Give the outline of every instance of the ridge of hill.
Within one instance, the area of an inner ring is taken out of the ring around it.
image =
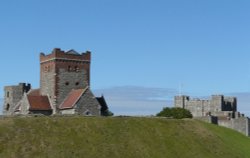
[[[233,158],[240,157],[238,158],[250,157],[250,139],[243,135],[230,129],[225,128],[195,120],[190,119],[184,120],[179,120],[160,118],[146,118],[124,117],[113,117],[109,118],[95,117],[86,117],[75,116],[71,117],[28,117],[0,118],[0,157],[47,157],[60,158],[77,157],[92,158],[96,157],[121,158],[170,158],[174,157],[187,158],[214,157],[218,158],[222,157]]]

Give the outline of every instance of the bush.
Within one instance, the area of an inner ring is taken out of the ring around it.
[[[173,108],[165,107],[161,112],[156,115],[159,117],[171,117],[177,119],[188,118],[192,118],[192,116],[191,112],[185,109],[181,108]]]

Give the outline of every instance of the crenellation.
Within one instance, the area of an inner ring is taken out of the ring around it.
[[[195,99],[191,99],[190,100],[188,96],[176,96],[175,99],[175,107],[180,107],[184,108],[188,110],[192,113],[193,117],[204,121],[209,122],[233,129],[238,131],[249,136],[250,136],[249,131],[249,119],[239,112],[237,112],[237,98],[235,97],[225,97],[222,95],[213,95],[210,100]],[[189,99],[184,99],[187,98]]]
[[[25,115],[30,114],[35,114],[40,113],[46,115],[65,113],[73,114],[82,114],[101,115],[100,106],[101,106],[95,97],[90,90],[90,74],[91,52],[87,51],[83,53],[79,53],[72,49],[68,51],[64,51],[59,48],[55,48],[50,54],[40,53],[40,89],[36,90],[29,91],[32,85],[28,84],[21,83],[17,86],[9,86],[5,87],[5,101],[4,114],[6,115],[21,114]],[[84,111],[89,111],[85,113]]]

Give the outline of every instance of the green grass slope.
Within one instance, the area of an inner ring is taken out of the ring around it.
[[[110,118],[88,117],[32,117],[30,118],[8,118],[0,119],[0,158],[34,158],[38,157],[47,158],[71,158],[75,157],[92,158],[159,158],[204,158],[208,157],[215,158],[241,158],[250,158],[250,138],[232,130],[194,120],[178,120],[154,118],[139,118],[121,117]]]

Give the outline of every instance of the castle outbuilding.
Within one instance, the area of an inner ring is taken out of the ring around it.
[[[237,111],[237,98],[235,97],[226,97],[222,95],[213,95],[210,100],[196,99],[192,99],[188,96],[176,96],[175,99],[175,107],[183,108],[188,110],[192,113],[193,117],[201,120],[205,121],[222,126],[236,130],[248,136],[250,136],[250,119]]]
[[[6,86],[4,89],[5,93],[4,102],[4,107],[3,114],[7,115],[24,114],[42,114],[46,115],[57,114],[69,114],[92,115],[101,115],[101,107],[106,105],[101,105],[97,99],[93,94],[90,89],[90,72],[91,56],[91,52],[79,53],[74,50],[70,50],[66,52],[56,47],[51,54],[46,55],[43,53],[40,54],[40,89],[32,89],[30,84],[21,83],[16,86]]]

